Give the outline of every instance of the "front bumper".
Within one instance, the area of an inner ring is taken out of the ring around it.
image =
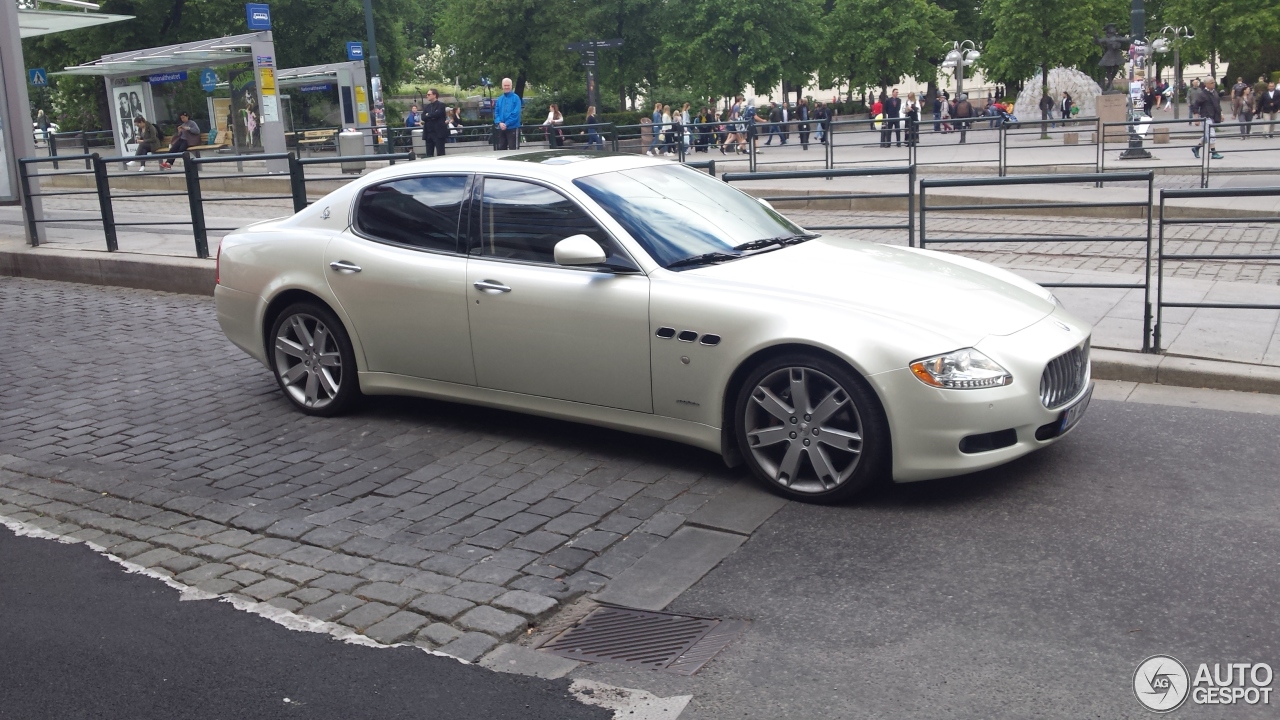
[[[949,390],[933,388],[921,383],[906,367],[870,377],[884,403],[892,434],[894,481],[909,482],[959,475],[998,466],[1057,441],[1061,435],[1038,441],[1037,429],[1059,420],[1064,409],[1081,400],[1090,387],[1090,380],[1068,403],[1053,409],[1045,408],[1040,399],[1040,377],[1049,361],[1088,339],[1089,327],[1060,308],[1031,327],[1007,336],[989,336],[975,347],[1010,371],[1014,379],[1009,386],[978,390]],[[960,441],[969,436],[1013,430],[1017,439],[1012,445],[982,452],[961,452]]]

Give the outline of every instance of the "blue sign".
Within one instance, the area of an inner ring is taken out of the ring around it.
[[[201,87],[207,92],[212,92],[216,89],[217,81],[217,76],[214,70],[210,68],[206,68],[201,71],[200,78]]]
[[[324,83],[326,84],[320,84],[304,85],[299,88],[300,92],[306,93],[313,92],[322,92],[330,90],[333,87],[332,84]]]
[[[149,84],[157,84],[186,81],[187,77],[187,71],[175,72],[151,75],[147,77]]]
[[[34,68],[29,70],[29,83],[35,87],[48,87],[47,73],[45,69],[41,68]]]
[[[258,31],[271,30],[271,21],[269,8],[268,4],[249,3],[245,4],[248,29]]]
[[[357,60],[364,60],[364,54],[362,42],[347,42],[346,47],[348,60],[354,61]]]

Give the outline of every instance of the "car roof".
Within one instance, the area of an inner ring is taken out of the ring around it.
[[[599,151],[534,149],[515,151],[456,154],[399,163],[370,174],[365,178],[383,180],[396,177],[419,174],[423,172],[468,172],[509,173],[544,179],[572,180],[577,178],[606,172],[644,167],[680,164],[673,161],[644,155]]]

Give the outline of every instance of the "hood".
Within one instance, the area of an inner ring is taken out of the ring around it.
[[[847,307],[851,312],[870,313],[909,323],[952,339],[959,347],[972,345],[989,335],[1007,335],[1026,328],[1050,314],[1054,307],[1043,288],[1011,273],[977,261],[943,253],[836,238],[823,238],[717,265],[684,272],[737,285],[755,294],[774,293]]]

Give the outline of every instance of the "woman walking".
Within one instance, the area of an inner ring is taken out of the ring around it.
[[[588,140],[587,145],[588,150],[596,149],[602,151],[604,148],[600,135],[594,127],[599,122],[596,113],[596,109],[594,105],[587,108],[587,115],[586,120]]]

